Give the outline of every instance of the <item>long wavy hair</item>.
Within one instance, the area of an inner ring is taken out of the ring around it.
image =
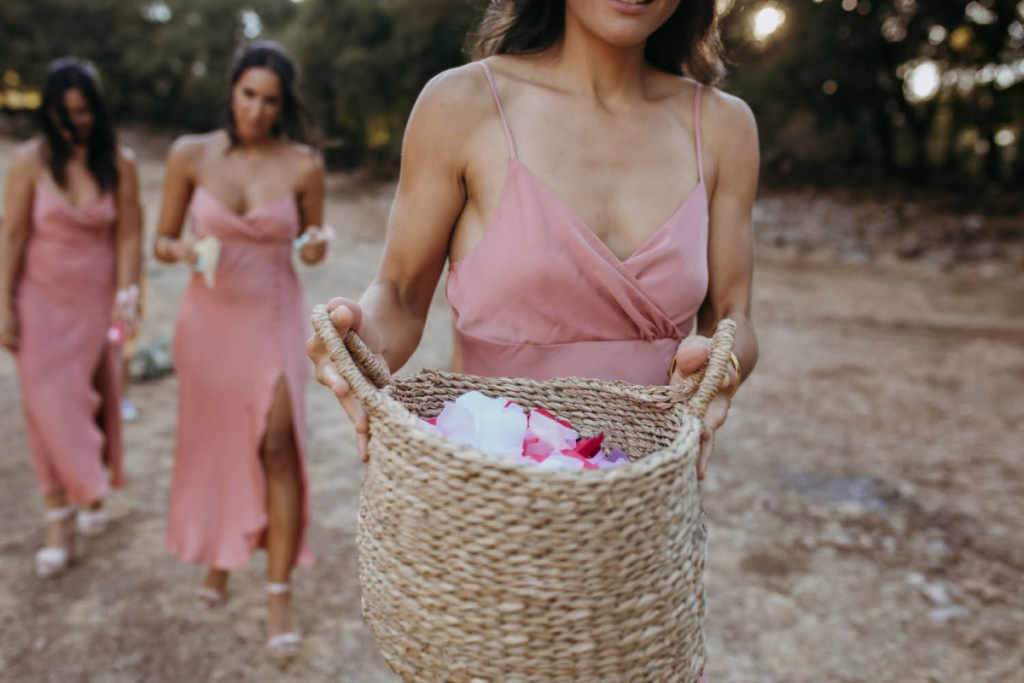
[[[54,180],[63,189],[66,185],[67,178],[66,167],[74,145],[83,145],[87,148],[86,166],[102,191],[114,190],[118,183],[116,134],[108,107],[100,89],[98,72],[89,62],[73,57],[64,57],[51,62],[48,67],[40,111],[41,125],[45,139],[45,156]],[[93,116],[93,125],[88,139],[79,139],[79,133],[73,124],[64,101],[65,92],[74,89],[81,92]],[[69,135],[72,141],[66,140],[65,135]]]
[[[661,70],[678,75],[687,75],[704,84],[714,84],[724,76],[726,64],[721,39],[715,0],[683,0],[671,17],[650,36],[644,49],[647,61]],[[473,60],[497,54],[529,54],[542,51],[554,45],[565,32],[565,0],[490,0],[480,25],[467,42],[467,52]]]
[[[231,105],[234,86],[246,71],[251,68],[265,68],[271,70],[279,79],[282,95],[281,114],[272,131],[275,136],[306,144],[310,144],[310,130],[307,120],[306,110],[298,92],[299,71],[294,61],[281,44],[270,40],[259,40],[242,46],[236,51],[230,74],[226,105],[227,115],[227,128],[232,148],[240,144],[236,123]]]

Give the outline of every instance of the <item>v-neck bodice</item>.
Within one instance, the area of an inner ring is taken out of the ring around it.
[[[679,341],[690,333],[708,286],[707,245],[709,212],[701,157],[700,126],[700,85],[695,96],[694,124],[697,150],[698,183],[671,217],[625,260],[619,259],[574,211],[519,161],[490,70],[482,61],[509,144],[509,165],[501,196],[481,243],[450,269],[447,294],[455,316],[465,373],[493,376],[517,376],[544,379],[562,375],[622,380],[638,384],[664,384],[669,362]]]

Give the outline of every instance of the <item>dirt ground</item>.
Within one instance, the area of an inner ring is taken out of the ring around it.
[[[762,249],[757,263],[755,317],[763,354],[757,372],[739,394],[703,488],[710,526],[708,583],[709,682],[1024,682],[1024,450],[1021,426],[1024,422],[1024,282],[1017,271],[1000,266],[947,273],[923,264],[814,256],[783,249]],[[310,540],[319,564],[296,573],[298,616],[306,641],[302,657],[283,668],[264,658],[263,557],[232,579],[230,603],[220,611],[196,612],[190,596],[200,573],[163,553],[164,520],[172,457],[176,387],[174,376],[129,387],[142,416],[126,428],[129,486],[110,497],[112,528],[89,545],[84,562],[62,579],[43,583],[32,576],[31,558],[42,539],[42,509],[29,466],[14,364],[6,354],[0,358],[0,675],[4,681],[393,681],[360,615],[354,530],[361,469],[342,413],[325,390],[310,381],[308,395],[314,520]],[[341,235],[326,265],[301,269],[309,305],[339,294],[356,295],[373,275],[393,187],[331,178],[328,216]],[[150,263],[144,342],[169,338],[186,271]],[[438,297],[423,344],[409,367],[446,366],[450,352],[450,314]],[[161,183],[160,145],[141,146],[145,200],[150,224],[155,221]],[[758,206],[776,237],[787,232],[785,197]],[[0,177],[4,177],[13,143],[0,140]]]

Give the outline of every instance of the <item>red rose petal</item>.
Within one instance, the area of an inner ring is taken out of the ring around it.
[[[578,441],[574,450],[583,457],[588,459],[594,457],[600,449],[605,435],[601,433],[595,437],[581,439]]]

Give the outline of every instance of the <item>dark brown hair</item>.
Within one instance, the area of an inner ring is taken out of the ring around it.
[[[309,129],[307,124],[305,108],[298,93],[297,84],[299,76],[293,59],[278,42],[267,40],[260,40],[240,47],[235,55],[230,75],[227,110],[227,128],[232,148],[240,144],[231,103],[232,94],[235,84],[249,68],[266,68],[275,73],[280,83],[282,95],[281,114],[273,129],[273,135],[309,145]]]
[[[100,87],[98,72],[89,62],[73,57],[63,57],[54,61],[48,66],[41,109],[41,123],[46,142],[46,159],[53,178],[59,187],[64,188],[67,180],[66,167],[72,151],[71,146],[62,135],[61,129],[70,135],[74,144],[85,146],[87,151],[87,167],[102,191],[112,190],[116,188],[118,181],[116,136],[111,117]],[[75,89],[81,92],[93,116],[93,125],[88,139],[79,139],[79,134],[72,122],[64,102],[65,92]]]
[[[705,84],[715,84],[725,74],[725,62],[714,0],[683,0],[668,20],[651,35],[646,44],[645,55],[648,62],[659,69],[678,75],[687,75]],[[528,54],[543,51],[556,43],[565,31],[565,0],[490,0],[478,30],[470,36],[466,51],[473,60],[497,54]]]

